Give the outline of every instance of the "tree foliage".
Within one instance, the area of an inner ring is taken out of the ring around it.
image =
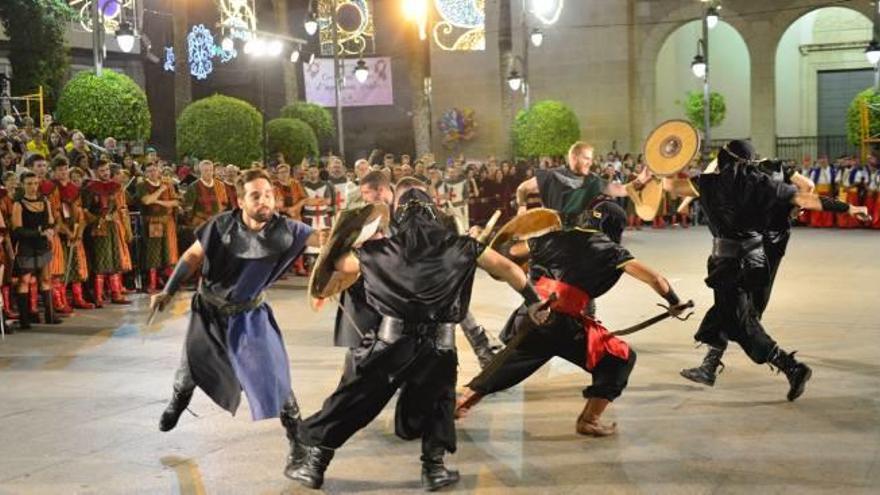
[[[702,131],[705,131],[704,100],[702,91],[689,91],[683,105],[687,119],[697,128]],[[722,123],[726,116],[726,105],[725,100],[722,94],[715,92],[710,92],[710,127],[716,127]]]
[[[859,145],[861,142],[861,102],[864,101],[868,104],[869,126],[869,132],[870,136],[877,136],[880,132],[880,95],[872,88],[868,88],[856,95],[848,107],[846,124],[847,128],[847,135],[849,142],[853,145]]]
[[[89,71],[81,71],[65,85],[58,100],[57,113],[58,120],[70,128],[80,129],[85,135],[102,139],[110,136],[124,140],[144,140],[149,138],[151,127],[151,117],[146,94],[130,77],[105,68],[100,77]]]
[[[19,95],[35,93],[39,86],[43,86],[48,103],[50,107],[56,100],[69,65],[68,53],[64,37],[68,23],[77,16],[64,0],[0,0],[0,20],[8,38],[8,56],[12,69],[12,95]]]
[[[529,110],[521,110],[517,115],[512,130],[512,136],[516,155],[522,157],[536,157],[545,155],[554,156],[564,156],[574,142],[580,139],[580,130],[578,118],[571,109],[559,101],[547,100],[533,104]]]
[[[297,164],[305,157],[314,157],[319,154],[318,143],[315,133],[307,123],[299,119],[289,118],[279,118],[271,120],[267,124],[268,148],[270,153],[282,152],[288,163]]]
[[[193,102],[184,109],[177,121],[177,151],[181,157],[188,156],[244,166],[249,165],[251,161],[258,160],[261,156],[262,116],[253,106],[242,100],[218,94]]]
[[[325,140],[332,139],[336,134],[335,124],[331,113],[325,108],[316,104],[301,101],[297,101],[282,108],[280,117],[300,119],[310,126],[319,140]]]

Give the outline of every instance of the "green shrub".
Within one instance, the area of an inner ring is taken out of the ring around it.
[[[318,155],[318,143],[315,133],[307,123],[299,119],[291,118],[279,118],[267,122],[268,148],[270,153],[282,152],[288,164],[298,164],[306,156],[314,157]]]
[[[689,91],[683,105],[687,119],[699,130],[704,131],[704,104],[702,91]],[[724,97],[720,93],[714,92],[710,92],[710,127],[716,127],[722,123],[726,116],[726,105]]]
[[[850,104],[847,113],[847,135],[849,142],[853,145],[860,145],[861,141],[861,123],[860,102],[864,100],[868,103],[869,121],[869,135],[874,136],[880,134],[880,94],[876,93],[874,88],[869,88],[856,95]]]
[[[319,105],[300,101],[298,101],[282,108],[281,113],[281,118],[292,118],[302,120],[312,128],[317,138],[322,141],[332,139],[335,135],[336,130],[334,121],[331,113],[325,108]]]
[[[76,128],[84,132],[86,136],[102,139],[111,136],[121,140],[144,140],[149,138],[151,129],[151,117],[146,96],[142,89],[129,77],[111,70],[104,69],[100,77],[89,71],[79,72],[66,84],[61,92],[57,106],[57,119],[70,129]]]
[[[262,116],[253,106],[242,100],[218,94],[195,101],[186,107],[177,120],[177,152],[180,157],[188,156],[244,166],[248,166],[250,162],[261,158]]]
[[[536,157],[544,155],[555,156],[564,156],[572,144],[581,138],[578,118],[573,111],[561,102],[550,100],[545,100],[532,105],[529,110],[521,110],[517,115],[512,130],[515,154],[520,157]]]

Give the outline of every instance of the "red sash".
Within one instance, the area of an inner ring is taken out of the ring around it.
[[[536,291],[542,299],[547,300],[553,292],[557,294],[557,300],[549,307],[553,310],[577,319],[582,323],[585,332],[587,349],[587,361],[586,366],[588,370],[593,370],[606,354],[610,354],[623,360],[629,360],[629,348],[626,342],[614,336],[598,321],[584,314],[591,299],[589,294],[574,286],[546,277],[541,277],[535,285]]]

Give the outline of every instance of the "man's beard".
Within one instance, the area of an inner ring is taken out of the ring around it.
[[[263,223],[269,221],[272,217],[272,209],[266,208],[257,208],[252,211],[246,211],[247,215],[252,219],[258,222]]]

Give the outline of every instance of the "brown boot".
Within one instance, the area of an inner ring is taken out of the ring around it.
[[[94,304],[96,308],[102,308],[104,300],[104,291],[106,279],[106,275],[100,274],[96,274],[94,278],[95,302]]]
[[[610,403],[610,400],[592,397],[588,400],[576,423],[576,430],[578,434],[596,437],[603,437],[615,434],[617,430],[616,423],[606,424],[600,422],[599,420],[602,413]]]

